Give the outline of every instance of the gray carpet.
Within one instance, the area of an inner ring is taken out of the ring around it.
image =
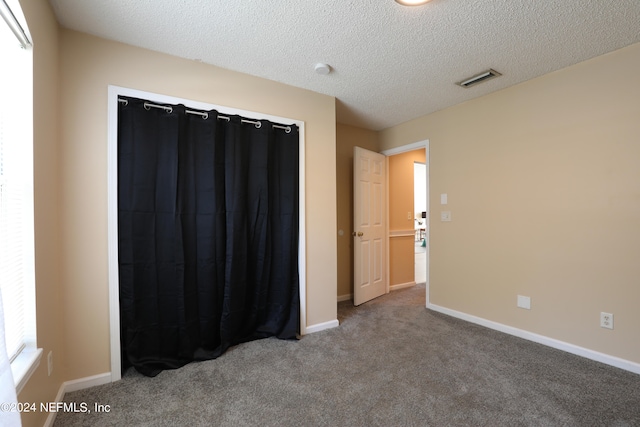
[[[176,371],[165,371],[155,378],[146,378],[130,369],[119,382],[67,394],[64,401],[86,403],[91,410],[95,403],[110,405],[110,413],[58,413],[55,427],[88,426],[473,426],[640,426],[640,376],[439,314],[424,309],[424,285],[396,291],[356,308],[349,302],[340,303],[338,311],[341,327],[305,336],[297,342],[268,339],[236,346],[217,360],[190,364]]]

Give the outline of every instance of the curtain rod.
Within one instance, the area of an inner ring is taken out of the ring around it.
[[[153,107],[154,108],[164,109],[167,113],[171,113],[174,109],[170,106],[161,105],[145,102],[143,107],[147,110]],[[208,119],[208,113],[199,111],[190,110],[186,109],[184,113],[190,114],[197,115],[201,116],[204,120]],[[255,121],[246,119],[241,119],[241,122],[244,123],[254,124],[256,128],[260,128],[263,124],[259,121]],[[285,130],[286,134],[291,132],[291,126],[285,126],[274,124],[271,127]],[[217,119],[221,119],[223,120],[230,121],[230,116],[217,115]],[[122,103],[126,106],[129,100],[118,98],[118,102]]]
[[[0,14],[16,37],[20,43],[22,48],[25,49],[33,45],[32,44],[29,39],[24,30],[9,7],[4,0],[0,0]]]

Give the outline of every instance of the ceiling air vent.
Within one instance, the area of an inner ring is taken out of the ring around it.
[[[502,74],[492,69],[488,69],[490,70],[485,71],[474,76],[457,83],[456,84],[463,87],[467,88],[496,77],[500,76]]]

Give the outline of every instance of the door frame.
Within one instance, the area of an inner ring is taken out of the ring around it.
[[[121,379],[121,357],[120,328],[118,249],[118,221],[117,163],[118,123],[118,96],[125,96],[146,99],[154,102],[170,104],[183,104],[198,110],[209,110],[214,109],[224,115],[238,115],[258,120],[264,119],[279,123],[297,125],[299,129],[299,234],[298,257],[300,309],[300,335],[306,335],[306,254],[305,169],[305,125],[303,121],[207,103],[112,85],[108,85],[107,160],[107,176],[108,198],[107,210],[108,234],[108,270],[110,337],[110,359],[111,383]]]
[[[427,139],[386,150],[380,152],[386,156],[387,166],[387,171],[389,170],[388,165],[389,157],[395,155],[424,148],[425,152],[426,178],[426,203],[427,215],[425,227],[425,235],[429,237],[425,237],[426,245],[426,282],[425,286],[426,298],[425,306],[428,306],[430,302],[430,242],[430,220],[431,215],[429,194],[430,196],[430,143],[428,139]],[[389,207],[389,186],[387,181],[386,195],[387,217],[387,230],[389,230],[389,215],[388,211]],[[390,281],[390,271],[389,264],[390,260],[389,253],[387,253],[387,289],[389,289]],[[387,251],[389,251],[390,237],[387,232]],[[389,173],[387,173],[387,180],[389,179]]]

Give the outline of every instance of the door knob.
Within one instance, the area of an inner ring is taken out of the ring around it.
[[[357,235],[358,237],[362,237],[364,233],[362,232],[358,232]]]

